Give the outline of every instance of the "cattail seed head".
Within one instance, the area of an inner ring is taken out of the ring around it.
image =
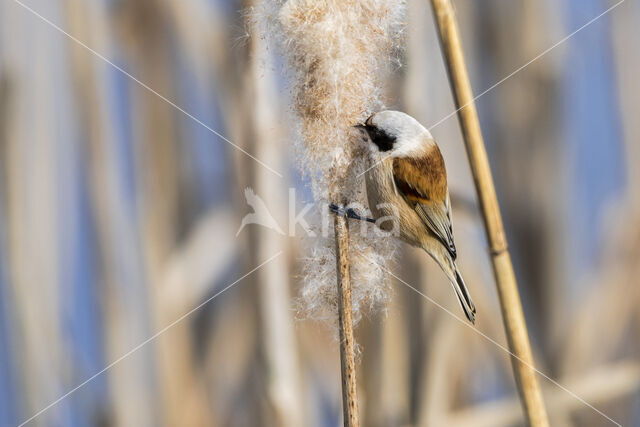
[[[287,61],[293,109],[299,124],[299,137],[296,143],[299,167],[310,177],[316,206],[326,206],[330,201],[338,204],[353,203],[367,206],[362,173],[366,168],[364,149],[358,133],[352,127],[383,107],[382,84],[400,52],[404,25],[405,0],[264,0],[255,14],[267,38],[274,42]],[[385,269],[396,247],[391,239],[383,237],[372,225],[352,227],[350,247],[354,321],[361,317],[361,308],[379,305],[386,300],[388,278]],[[304,287],[301,295],[308,316],[334,320],[337,307],[335,244],[332,238],[318,236],[312,239],[303,270]]]

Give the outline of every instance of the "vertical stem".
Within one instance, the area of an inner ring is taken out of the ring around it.
[[[341,365],[344,427],[359,427],[355,363],[354,336],[352,318],[351,291],[349,250],[349,235],[347,218],[336,214],[334,221],[336,244],[337,274],[339,323]]]
[[[543,400],[533,363],[533,359],[515,276],[507,244],[496,194],[474,102],[473,95],[464,60],[458,28],[451,0],[431,0],[454,97],[471,169],[485,225],[485,229],[490,246],[490,253],[509,347],[512,354],[512,364],[521,401],[528,424],[535,427],[549,425]]]
[[[265,405],[269,415],[275,419],[275,424],[281,427],[296,427],[302,425],[301,394],[299,387],[299,367],[294,324],[290,314],[289,264],[286,257],[282,256],[257,271],[259,306],[259,324],[261,353],[267,372],[272,373],[263,380],[269,405]],[[271,58],[264,39],[256,36],[248,40],[248,75],[243,89],[249,96],[245,97],[247,104],[246,109],[253,112],[244,125],[250,128],[251,142],[250,150],[259,158],[278,170],[285,170],[285,149],[277,115],[279,106],[275,75],[270,66]],[[282,186],[283,180],[264,167],[254,167],[254,160],[245,157],[244,161],[249,162],[248,167],[253,169],[253,187],[271,209],[276,218],[286,217],[283,211],[287,204],[275,189]],[[287,238],[265,228],[255,229],[257,259],[268,257],[287,246]],[[260,33],[252,19],[247,19],[251,35]],[[258,6],[258,0],[247,1],[249,7]]]
[[[143,277],[143,263],[137,246],[139,230],[136,219],[131,217],[123,183],[122,160],[113,142],[117,139],[118,113],[111,106],[110,92],[113,88],[105,77],[109,67],[97,62],[80,45],[72,44],[69,51],[69,62],[79,123],[83,123],[80,148],[87,173],[87,184],[92,220],[95,224],[97,261],[101,276],[97,278],[100,288],[100,300],[103,317],[105,340],[105,358],[111,359],[117,358],[136,344],[135,337],[151,335],[150,314],[144,303],[149,298]],[[115,425],[156,425],[162,419],[152,407],[163,395],[163,388],[151,390],[146,385],[153,383],[156,373],[151,350],[141,354],[121,369],[108,372],[109,396],[112,418]],[[77,0],[66,0],[60,3],[65,11],[69,30],[79,38],[110,57],[113,37],[108,21],[108,11],[94,3]]]

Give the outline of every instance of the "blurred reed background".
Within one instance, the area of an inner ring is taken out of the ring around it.
[[[339,356],[333,330],[296,312],[304,230],[289,238],[252,224],[235,236],[244,215],[252,211],[243,198],[245,186],[254,188],[287,235],[289,187],[296,188],[297,213],[312,196],[293,165],[288,99],[279,56],[274,58],[261,38],[251,37],[244,13],[253,3],[210,0],[0,0],[0,426],[17,426],[45,408],[29,425],[58,426],[337,426],[341,419]],[[640,0],[627,0],[477,100],[532,341],[537,368],[623,425],[640,425],[639,303],[640,251],[640,59]],[[360,404],[364,426],[510,426],[523,424],[507,353],[398,281],[386,313],[372,313],[358,325]],[[440,121],[455,110],[428,1],[409,0],[405,60],[388,85],[388,106],[409,112],[432,130],[447,160],[460,262],[479,309],[477,329],[502,345],[506,345],[483,232],[456,116]],[[612,6],[615,1],[456,0],[456,6],[475,93],[482,92]],[[404,246],[394,272],[454,313],[458,308],[444,276],[424,254]],[[614,424],[547,379],[541,378],[552,426],[606,426]],[[282,179],[219,137],[216,132],[283,175]],[[282,254],[248,276],[242,277],[282,250]]]

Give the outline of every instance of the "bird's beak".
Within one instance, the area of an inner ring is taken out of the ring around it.
[[[364,124],[357,124],[351,127],[361,130],[366,130],[366,125]]]

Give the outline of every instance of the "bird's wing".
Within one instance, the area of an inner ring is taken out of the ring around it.
[[[422,221],[447,249],[454,260],[456,259],[456,250],[453,238],[453,234],[449,196],[447,188],[446,173],[442,156],[437,147],[433,147],[427,154],[418,158],[395,158],[393,162],[393,173],[396,186],[407,202],[411,205]]]

